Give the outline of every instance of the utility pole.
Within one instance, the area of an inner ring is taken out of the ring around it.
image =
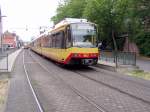
[[[0,43],[1,53],[2,51],[2,20],[1,11],[1,7],[0,10]]]

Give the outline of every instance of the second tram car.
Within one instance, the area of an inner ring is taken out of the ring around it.
[[[56,25],[55,26],[54,28],[46,33],[39,36],[40,37],[31,42],[30,46],[32,50],[57,62],[64,64],[74,64],[89,65],[93,65],[97,64],[99,52],[98,53],[98,48],[96,47],[97,37],[97,32],[96,25],[93,23],[89,22],[85,19],[66,18]]]

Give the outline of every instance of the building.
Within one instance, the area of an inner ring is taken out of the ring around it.
[[[4,50],[14,48],[19,48],[21,46],[20,43],[19,37],[14,33],[11,33],[7,31],[3,34],[3,48]]]

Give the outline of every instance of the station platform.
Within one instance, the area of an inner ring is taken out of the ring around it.
[[[9,56],[6,56],[0,60],[0,72],[11,72],[13,70],[13,66],[16,59],[19,54],[22,50],[23,49],[19,49],[14,52],[10,54],[7,55]]]

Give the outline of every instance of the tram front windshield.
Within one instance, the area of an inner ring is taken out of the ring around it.
[[[89,48],[96,47],[96,29],[95,25],[91,24],[85,24],[81,23],[83,24],[73,24],[71,25],[72,35],[73,47],[84,47]]]

